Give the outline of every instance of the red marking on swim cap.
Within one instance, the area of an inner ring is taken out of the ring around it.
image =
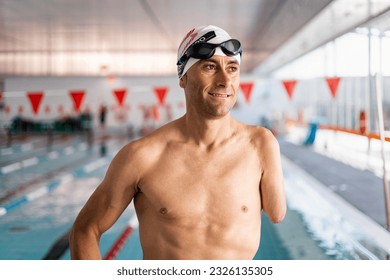
[[[199,33],[195,33],[191,35],[191,38],[186,45],[183,50],[183,51],[182,55],[184,52],[187,48],[194,40],[198,34]]]
[[[182,43],[183,45],[184,41],[188,39],[188,37],[192,37],[190,39],[182,50],[181,54],[179,55],[182,56],[184,54],[187,48],[194,40],[198,35],[198,33],[193,33],[195,30],[195,28],[189,32],[186,36],[185,38],[181,44],[179,48],[180,50]]]
[[[179,48],[180,50],[180,48],[185,41],[195,30],[195,28],[194,28],[190,31],[189,31],[180,44]]]

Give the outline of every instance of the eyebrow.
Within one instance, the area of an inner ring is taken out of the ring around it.
[[[236,59],[232,58],[234,57],[229,57],[230,59],[227,63],[228,65],[233,64],[239,65],[239,64]],[[219,60],[211,58],[207,58],[209,59],[205,59],[202,61],[208,62],[219,63]]]

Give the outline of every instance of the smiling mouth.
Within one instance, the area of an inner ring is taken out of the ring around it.
[[[231,96],[230,94],[226,94],[214,93],[208,93],[211,95],[215,97],[218,97],[227,98]]]

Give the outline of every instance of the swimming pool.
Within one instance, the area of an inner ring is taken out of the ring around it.
[[[2,147],[1,170],[6,172],[0,173],[0,196],[2,200],[0,204],[0,259],[7,260],[70,259],[66,236],[78,212],[103,177],[110,161],[117,152],[129,139],[112,137],[88,143],[84,137],[75,136],[65,141],[54,142],[52,148],[33,148],[40,142],[31,138],[28,143],[16,143],[10,147]],[[280,224],[275,225],[270,223],[267,217],[263,214],[261,246],[254,259],[286,260],[291,259],[383,259],[387,252],[366,233],[362,231],[344,210],[334,207],[335,196],[325,195],[313,178],[306,174],[290,161],[282,157],[288,205],[286,219]],[[135,214],[132,204],[112,228],[103,235],[101,242],[101,249],[103,257],[115,245],[118,239],[128,228],[129,221],[133,219]],[[133,226],[131,234],[124,239],[125,243],[115,255],[114,259],[142,259],[142,254],[137,227]],[[19,164],[27,159],[36,164]],[[14,164],[14,170],[9,166]],[[21,167],[16,169],[18,163]]]

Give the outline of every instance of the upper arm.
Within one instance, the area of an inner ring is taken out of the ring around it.
[[[95,235],[99,237],[104,232],[111,227],[120,216],[129,204],[135,195],[136,191],[136,184],[138,179],[137,168],[134,161],[129,147],[124,147],[114,158],[110,164],[105,177],[101,183],[94,192],[80,212],[74,226],[81,230],[89,230],[93,231]]]
[[[272,222],[277,223],[283,221],[286,211],[286,203],[284,187],[284,182],[281,162],[279,144],[277,140],[270,131],[267,130],[261,137],[262,140],[261,151],[262,176],[260,186],[262,205],[264,210]]]

